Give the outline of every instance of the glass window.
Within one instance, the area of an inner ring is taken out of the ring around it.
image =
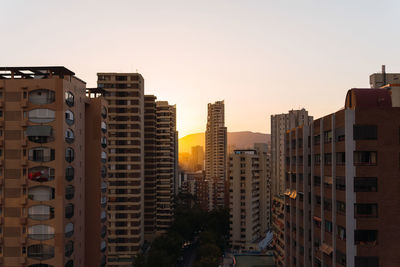
[[[355,177],[354,180],[354,192],[377,192],[377,177]]]
[[[55,176],[55,169],[44,166],[39,166],[37,167],[29,168],[28,171],[28,179],[33,181],[40,182],[46,182],[54,180]]]
[[[56,236],[55,235],[54,227],[48,225],[42,224],[37,224],[39,225],[34,225],[29,227],[28,230],[28,236],[30,239],[37,240],[47,240],[52,239]]]
[[[339,165],[344,165],[345,163],[345,152],[337,152],[336,155],[336,164]]]
[[[47,186],[36,186],[28,189],[28,197],[30,200],[39,201],[48,201],[54,199],[54,188]]]
[[[101,162],[106,163],[107,157],[106,153],[103,151],[101,153]]]
[[[103,120],[101,123],[101,129],[103,133],[106,133],[107,131],[107,126],[105,122]]]
[[[337,225],[337,231],[339,239],[344,240],[346,240],[346,229],[343,227],[339,225]]]
[[[54,257],[54,247],[49,245],[41,244],[35,244],[28,247],[28,257],[33,259],[40,260],[45,260],[50,259]]]
[[[74,133],[71,129],[67,129],[65,132],[65,141],[68,143],[73,143],[74,139]]]
[[[54,208],[50,206],[46,205],[33,205],[35,206],[31,206],[28,210],[28,215],[30,219],[39,221],[48,220],[54,218]]]
[[[376,140],[377,138],[377,126],[375,125],[354,125],[353,128],[353,134],[354,140]]]
[[[107,174],[107,170],[105,166],[103,165],[101,168],[101,175],[104,179],[105,178]]]
[[[48,109],[33,109],[28,112],[28,118],[30,122],[35,123],[48,123],[54,121],[55,117],[55,111]]]
[[[71,237],[73,235],[74,231],[74,227],[73,223],[68,223],[65,227],[65,237]]]
[[[65,218],[69,219],[73,217],[74,215],[74,205],[71,203],[70,203],[66,205],[65,210]]]
[[[379,267],[379,257],[375,256],[355,256],[355,267]]]
[[[65,151],[65,158],[67,162],[71,163],[74,159],[74,151],[71,147],[67,147]]]
[[[65,115],[65,120],[68,125],[72,125],[74,122],[74,115],[72,111],[68,110],[66,110]]]
[[[340,214],[345,214],[346,210],[345,202],[339,201],[336,202],[337,212]]]
[[[354,154],[354,164],[357,165],[376,165],[377,161],[377,152],[373,151],[355,151]]]
[[[65,101],[68,106],[71,107],[74,105],[74,96],[71,92],[67,91],[66,93],[65,91]]]
[[[105,118],[107,117],[107,111],[106,107],[103,106],[102,108],[101,115],[104,119]]]
[[[101,139],[101,146],[104,148],[108,147],[107,146],[107,139],[104,135]]]
[[[374,218],[378,217],[378,204],[374,203],[356,203],[355,205],[354,203],[355,213],[355,217],[357,218],[370,217],[374,217]]]
[[[74,196],[74,191],[75,193],[74,187],[72,185],[68,185],[67,187],[66,185],[65,192],[65,197],[67,200],[71,200]]]
[[[74,242],[70,240],[70,241],[67,242],[65,246],[65,255],[66,257],[70,257],[73,253],[74,249]]]
[[[65,267],[73,267],[73,260],[69,260],[65,265]]]
[[[355,230],[354,232],[354,236],[355,244],[366,245],[375,245],[377,241],[378,230]]]
[[[65,177],[66,175],[66,180],[68,181],[72,181],[74,178],[74,168],[72,166],[68,166],[67,168],[66,166]]]
[[[30,103],[39,105],[44,104],[49,104],[54,102],[55,100],[55,92],[47,89],[39,89],[31,91],[29,93],[28,99]]]

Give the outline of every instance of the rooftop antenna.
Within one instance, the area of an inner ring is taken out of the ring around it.
[[[382,65],[382,69],[383,79],[383,85],[386,85],[386,70],[385,65]]]

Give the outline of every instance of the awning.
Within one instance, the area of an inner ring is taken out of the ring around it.
[[[313,219],[317,221],[321,222],[321,218],[317,217],[318,216],[313,216]]]
[[[290,195],[290,198],[295,199],[296,199],[297,194],[295,189]]]
[[[44,136],[49,137],[51,136],[52,128],[51,126],[47,125],[35,125],[33,126],[28,126],[26,131],[26,135],[29,136]]]
[[[291,195],[291,193],[290,189],[286,189],[285,193],[283,194],[287,196]]]
[[[329,256],[333,251],[333,248],[330,246],[324,243],[322,245],[321,243],[320,250],[321,251]]]
[[[324,179],[324,183],[326,184],[328,184],[332,185],[333,184],[332,177],[330,176],[325,176]]]

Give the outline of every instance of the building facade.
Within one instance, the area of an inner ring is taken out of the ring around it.
[[[108,184],[108,202],[107,206],[108,224],[108,249],[107,266],[113,266],[130,265],[134,256],[139,252],[144,242],[144,112],[144,79],[139,73],[98,73],[98,87],[104,89],[107,93],[105,97],[108,103],[108,137],[109,142],[108,149],[108,170],[107,174]]]
[[[0,266],[36,266],[36,264],[46,264],[50,266],[84,266],[85,256],[85,226],[84,222],[85,214],[84,204],[85,196],[85,149],[83,145],[85,141],[85,93],[86,83],[75,77],[73,72],[63,67],[3,67],[0,76],[0,96],[1,110],[0,115],[1,149],[1,186],[1,241]]]
[[[279,266],[283,265],[282,259],[284,258],[284,241],[279,238],[283,236],[283,228],[281,224],[282,210],[278,207],[281,207],[282,200],[285,186],[284,187],[285,171],[285,137],[286,131],[301,125],[308,125],[312,121],[312,117],[308,116],[308,111],[303,109],[299,110],[292,110],[285,114],[272,115],[271,118],[271,196],[272,200],[271,201],[276,207],[272,209],[271,218],[272,216],[272,226],[274,233],[274,246],[275,244],[274,257],[275,263]]]
[[[107,242],[108,238],[107,233],[107,190],[108,186],[107,173],[107,148],[108,144],[107,135],[107,102],[104,97],[105,91],[96,88],[94,89],[87,89],[87,99],[85,107],[85,207],[85,224],[90,226],[85,229],[85,266],[105,266],[107,255]],[[69,133],[66,137],[69,142],[73,142],[74,134]]]
[[[209,209],[222,208],[225,206],[225,192],[226,168],[227,130],[225,126],[224,105],[224,101],[218,101],[213,104],[208,104],[208,112],[205,139],[206,146],[205,159],[205,166],[206,180],[209,181],[209,197],[210,201],[209,205]]]
[[[156,165],[157,169],[156,174],[156,229],[158,234],[165,233],[173,222],[174,209],[173,209],[174,197],[177,191],[178,179],[178,165],[177,137],[178,135],[176,129],[176,105],[171,105],[166,101],[156,101]]]
[[[397,220],[400,208],[396,201],[400,184],[399,175],[400,144],[399,140],[400,111],[398,94],[400,87],[391,85],[380,89],[352,89],[348,91],[344,109],[314,121],[309,127],[298,127],[289,131],[286,136],[287,143],[286,158],[285,227],[285,266],[346,266],[357,267],[398,266],[400,262],[397,240],[400,232]]]

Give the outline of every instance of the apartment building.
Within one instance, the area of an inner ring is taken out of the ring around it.
[[[400,146],[400,100],[399,96],[400,88],[396,85],[389,85],[384,88],[376,89],[350,89],[347,94],[344,109],[314,121],[310,126],[298,127],[289,131],[286,135],[286,170],[285,214],[284,218],[285,224],[285,266],[348,266],[355,267],[400,266],[400,258],[397,241],[400,234],[398,220],[400,209],[398,203]]]
[[[105,97],[108,103],[108,170],[107,174],[108,184],[107,222],[108,236],[108,249],[107,266],[115,266],[130,265],[133,257],[140,251],[144,241],[144,112],[144,79],[139,73],[98,73],[98,87],[104,89],[107,93]]]
[[[284,257],[284,240],[279,240],[283,235],[283,228],[281,224],[282,216],[281,204],[283,200],[285,171],[285,137],[286,131],[301,125],[308,125],[312,121],[312,117],[308,115],[308,111],[304,109],[299,110],[291,110],[285,114],[271,115],[271,196],[272,198],[271,203],[276,206],[271,214],[274,234],[274,246],[275,244],[274,257],[275,263],[279,266],[283,264],[282,260]]]
[[[204,168],[204,150],[203,146],[195,146],[191,147],[191,171],[193,172],[202,171]]]
[[[236,150],[229,156],[229,169],[230,203],[229,207],[230,213],[230,240],[233,249],[238,251],[243,250],[249,251],[258,250],[258,242],[262,240],[260,214],[260,162],[256,150]]]
[[[208,106],[208,112],[205,139],[206,146],[205,159],[205,164],[206,180],[209,181],[209,209],[222,208],[225,206],[225,192],[226,168],[227,130],[225,126],[224,105],[224,101],[218,101],[213,104],[209,103]]]
[[[104,97],[105,91],[98,88],[89,88],[86,93],[87,99],[85,107],[85,143],[80,145],[85,145],[85,225],[90,225],[85,230],[85,266],[105,266],[107,254],[107,214],[106,210],[107,198],[107,148],[108,144],[107,139],[107,126],[108,118],[107,102]],[[66,132],[66,137],[69,142],[73,142],[74,133]]]
[[[178,134],[176,130],[176,105],[171,105],[166,101],[156,101],[156,165],[157,169],[156,174],[156,229],[158,234],[165,233],[173,222],[173,217],[174,213],[173,208],[174,197],[177,191],[178,177],[177,171],[178,169],[178,152],[177,150]]]
[[[0,266],[85,266],[85,226],[84,222],[85,214],[85,145],[85,93],[86,84],[75,76],[73,72],[63,67],[2,67],[0,73],[0,148],[1,154],[0,165],[0,243]]]

